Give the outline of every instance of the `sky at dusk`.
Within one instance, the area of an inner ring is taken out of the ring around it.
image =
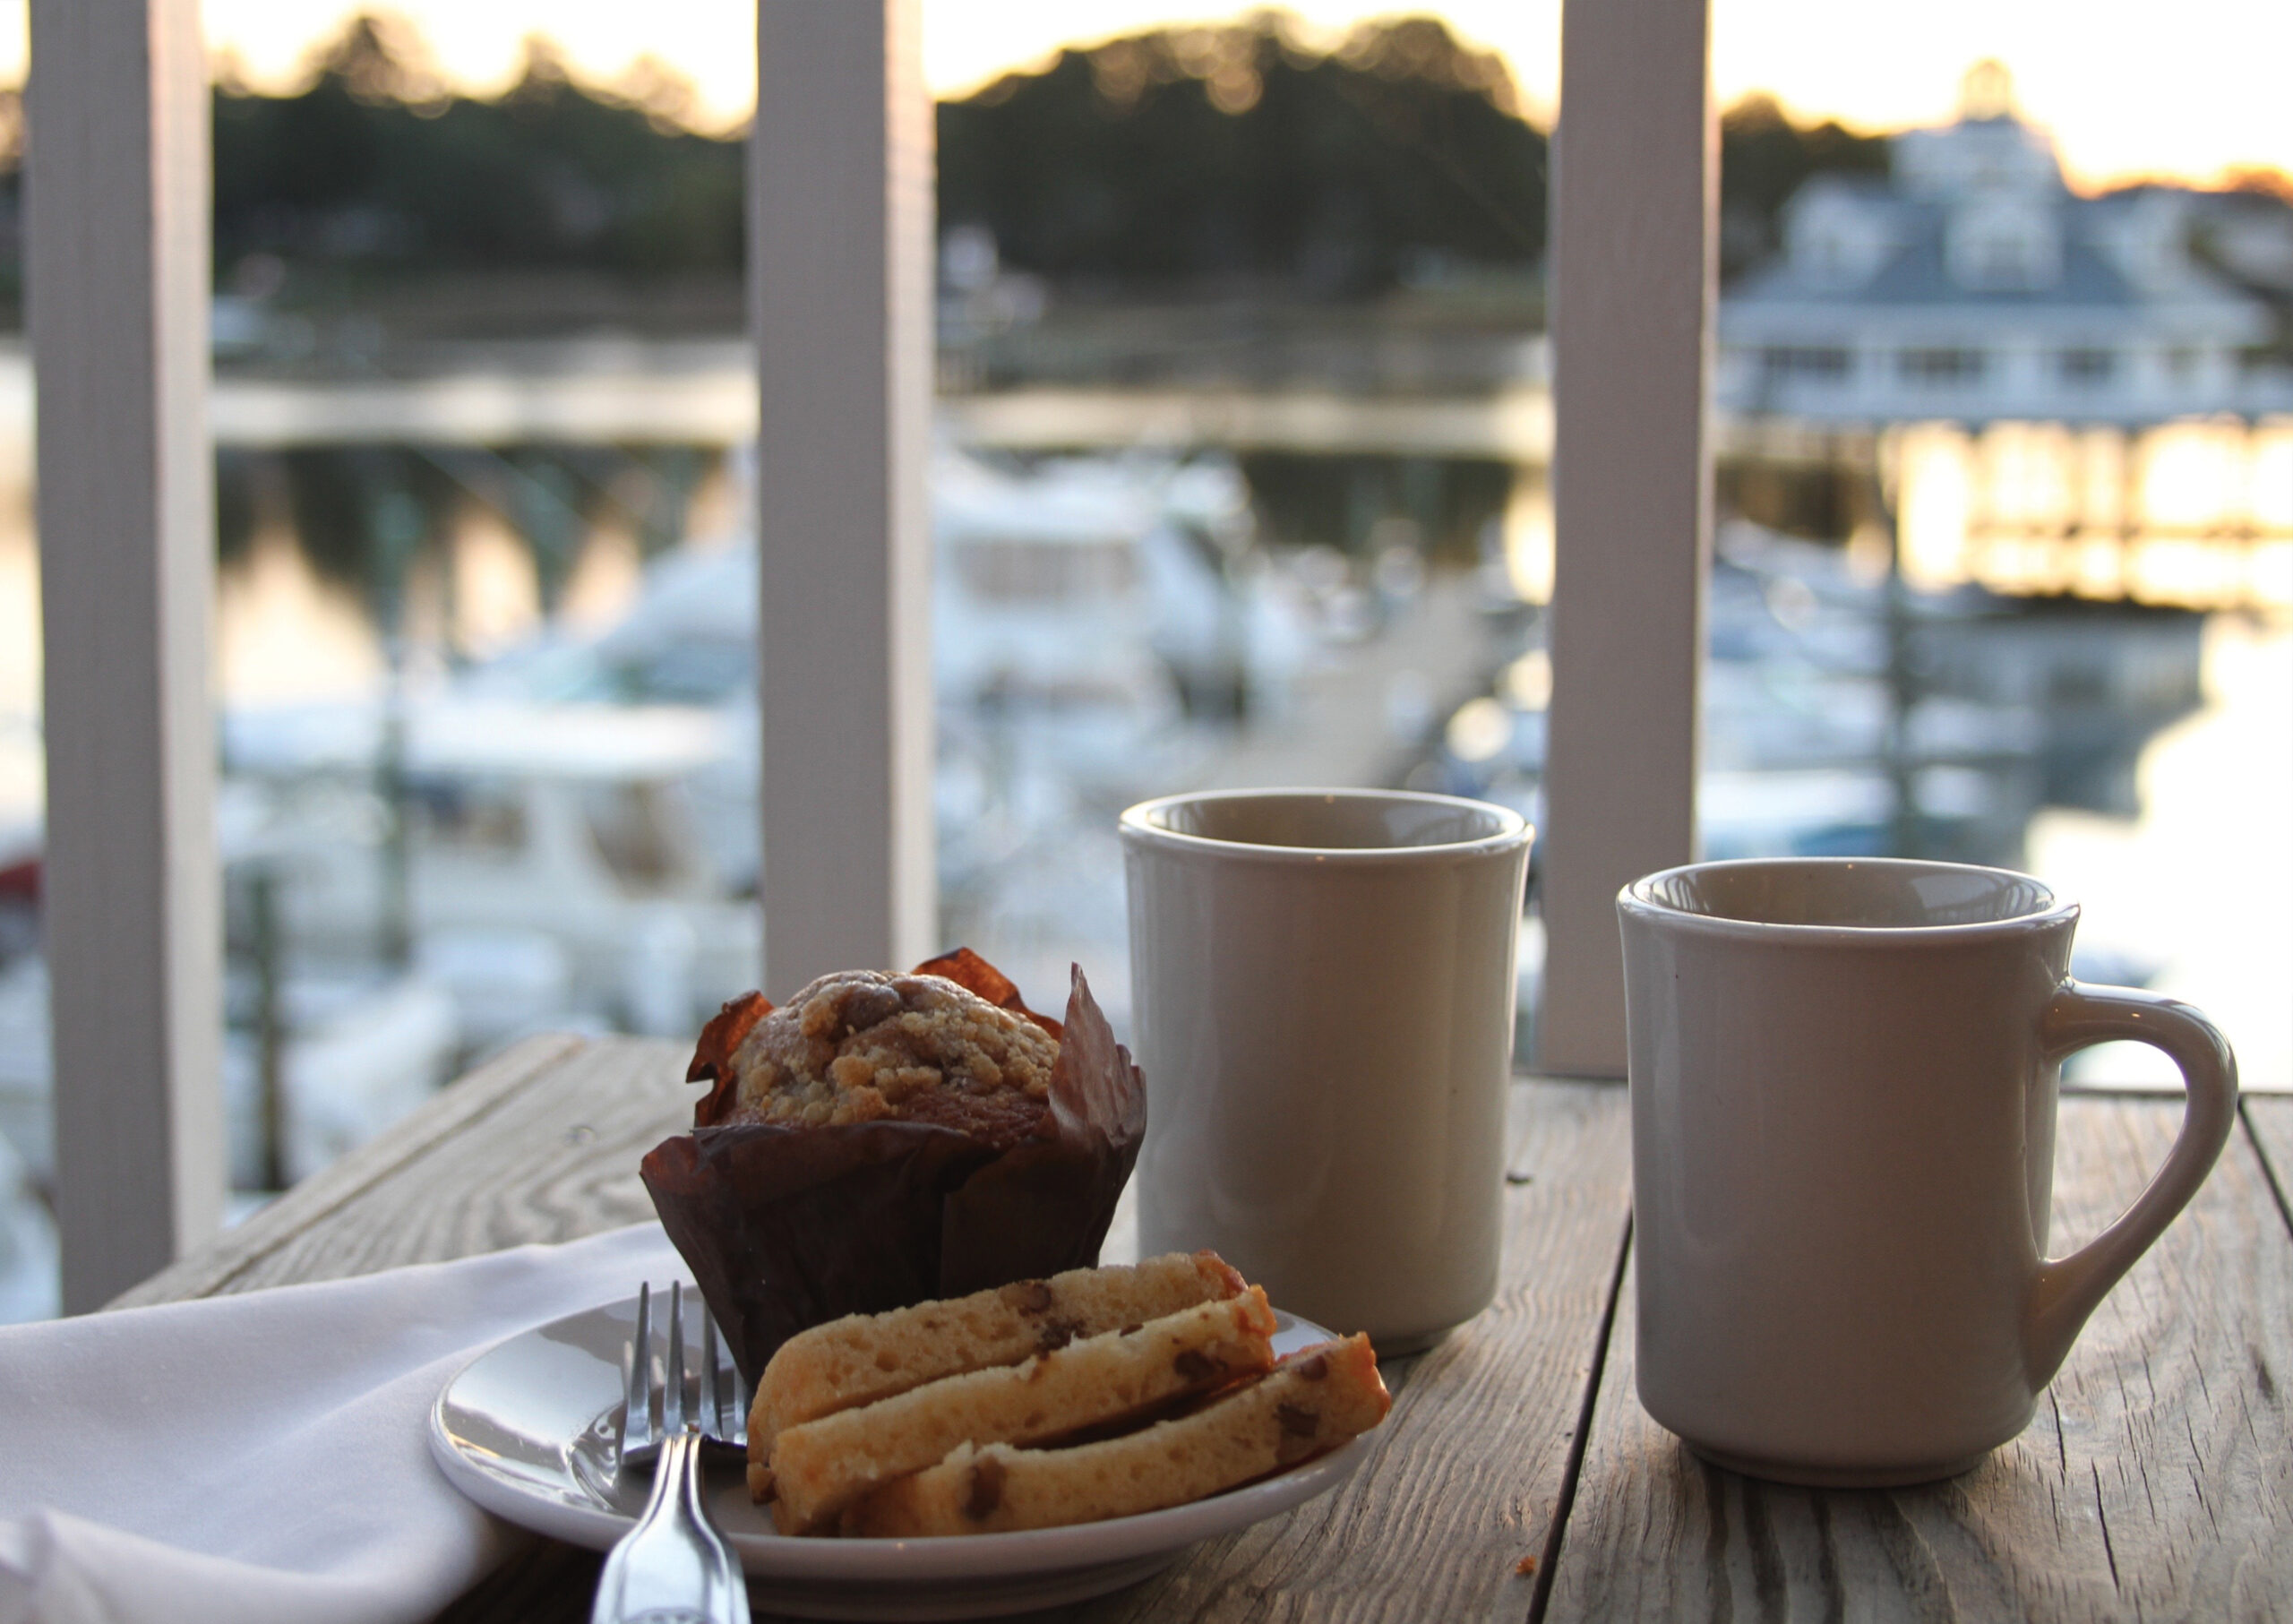
[[[2285,64],[2293,60],[2293,4],[2275,0],[1901,0],[1892,5],[1821,0],[1713,0],[1713,86],[1723,106],[1752,90],[1770,90],[1799,116],[1834,116],[1863,130],[1946,120],[1964,68],[1984,56],[2009,64],[2025,116],[2051,129],[2075,182],[2091,186],[2144,174],[2209,181],[2230,166],[2260,165],[2293,172],[2293,97],[2286,91]],[[649,53],[694,82],[704,119],[722,127],[740,123],[754,93],[750,4],[734,0],[396,0],[391,8],[413,21],[451,79],[474,90],[498,89],[514,75],[527,34],[547,32],[585,75],[609,82]],[[935,93],[958,94],[1012,68],[1039,63],[1061,47],[1164,24],[1234,18],[1248,8],[1195,0],[923,0],[925,71]],[[1559,0],[1459,0],[1413,7],[1369,0],[1292,0],[1308,34],[1333,39],[1355,21],[1410,10],[1442,15],[1461,36],[1505,56],[1533,114],[1548,120],[1558,98]],[[314,43],[333,35],[356,6],[343,0],[204,0],[210,46],[263,89],[291,84]],[[21,75],[26,0],[0,0],[0,81]]]

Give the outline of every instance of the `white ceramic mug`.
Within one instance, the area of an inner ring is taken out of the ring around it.
[[[1421,1348],[1488,1305],[1498,1277],[1507,1087],[1514,1023],[1516,946],[1532,831],[1517,814],[1495,805],[1435,795],[1365,791],[1215,792],[1146,802],[1122,813],[1137,1045],[1148,1091],[1148,1131],[1138,1168],[1142,1253],[1214,1248],[1285,1309],[1344,1333],[1367,1331],[1382,1353]]]
[[[1814,859],[1708,863],[1648,876],[1619,894],[1628,1012],[1640,1398],[1650,1414],[1715,1464],[1762,1477],[1810,1484],[1881,1486],[1961,1473],[2021,1431],[2092,1309],[2196,1192],[2227,1142],[2237,1102],[2236,1062],[2218,1030],[2191,1008],[2148,992],[2076,984],[2067,975],[2077,909],[2033,879],[2004,871],[1904,860]],[[2146,1191],[2096,1240],[2065,1258],[2048,1259],[2057,1086],[2062,1060],[2076,1049],[2115,1039],[2148,1042],[2182,1069],[2187,1098],[2182,1134]]]

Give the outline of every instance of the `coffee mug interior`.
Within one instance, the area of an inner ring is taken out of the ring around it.
[[[1636,883],[1630,890],[1638,900],[1679,912],[1762,924],[1894,929],[1993,924],[2041,914],[2057,906],[2053,892],[2035,880],[2008,871],[1896,860],[1804,859],[1717,863],[1670,871]]]
[[[1367,793],[1272,793],[1209,795],[1170,801],[1144,809],[1144,821],[1151,827],[1174,834],[1232,844],[1316,850],[1368,850],[1461,845],[1498,838],[1514,831],[1519,823],[1499,809],[1441,798]]]

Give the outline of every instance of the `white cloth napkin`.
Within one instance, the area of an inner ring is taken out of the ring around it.
[[[519,1331],[688,1274],[657,1224],[644,1224],[559,1246],[532,1246],[444,1264],[0,1329],[0,1624],[387,1624],[432,1616],[509,1553],[521,1536],[464,1500],[433,1464],[426,1439],[428,1410],[451,1374],[480,1349]]]

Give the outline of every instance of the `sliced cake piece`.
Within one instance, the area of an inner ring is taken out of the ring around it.
[[[1019,1362],[1076,1339],[1145,1323],[1201,1303],[1235,1298],[1246,1288],[1242,1276],[1209,1251],[1159,1257],[1138,1264],[1073,1270],[1040,1280],[1026,1280],[960,1298],[866,1316],[851,1316],[802,1332],[777,1349],[759,1383],[749,1422],[750,1487],[762,1500],[771,1484],[769,1463],[776,1437],[788,1428],[899,1394],[944,1377]]]
[[[777,1435],[770,1460],[775,1521],[785,1534],[823,1531],[849,1502],[882,1483],[940,1462],[960,1443],[1037,1442],[1131,1417],[1178,1396],[1215,1388],[1271,1368],[1275,1319],[1262,1291],[1252,1286],[1234,1299],[1201,1304],[1139,1325],[1075,1341],[1013,1366],[1000,1366],[941,1379],[891,1397],[786,1429]]]
[[[844,1509],[838,1524],[844,1534],[908,1538],[1031,1529],[1094,1521],[1164,1508],[1220,1492],[1327,1451],[1379,1423],[1391,1405],[1367,1337],[1357,1336],[1293,1353],[1266,1376],[1213,1399],[1195,1412],[1128,1434],[1069,1448],[1023,1448],[1002,1443],[959,1446],[937,1465],[882,1485]]]

